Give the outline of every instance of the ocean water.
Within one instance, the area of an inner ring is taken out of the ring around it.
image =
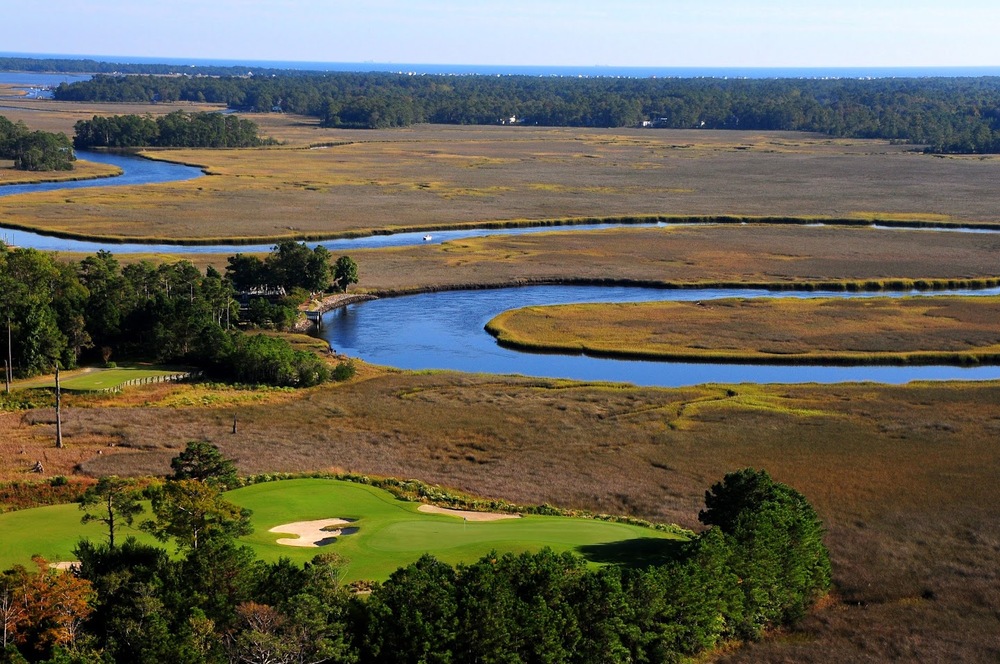
[[[0,52],[0,57],[52,58],[67,59],[90,59],[103,62],[138,64],[166,64],[181,67],[211,65],[216,66],[278,69],[325,72],[386,72],[414,74],[461,75],[510,75],[584,77],[665,78],[690,78],[694,77],[763,79],[770,78],[876,78],[899,77],[967,77],[1000,76],[1000,66],[974,67],[842,67],[816,68],[788,67],[763,68],[753,67],[610,66],[516,65],[404,63],[354,62],[304,62],[257,60],[237,60],[202,58],[176,58],[96,55],[34,54]]]

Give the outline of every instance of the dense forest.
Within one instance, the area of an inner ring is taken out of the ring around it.
[[[259,138],[257,125],[251,121],[229,114],[202,112],[192,113],[177,111],[158,117],[131,115],[107,116],[94,116],[92,120],[80,120],[75,125],[74,146],[79,149],[98,147],[124,148],[129,147],[177,147],[232,148],[253,147],[273,142]]]
[[[10,351],[14,376],[23,377],[50,372],[57,362],[62,368],[73,368],[83,360],[107,362],[122,359],[188,363],[204,368],[210,377],[244,383],[307,387],[341,375],[313,353],[294,350],[285,340],[275,337],[245,334],[236,329],[239,322],[262,328],[287,329],[297,321],[299,304],[315,293],[358,281],[356,266],[348,256],[332,264],[328,250],[319,246],[311,250],[304,245],[290,241],[278,244],[265,260],[252,259],[259,268],[248,278],[241,255],[232,258],[227,276],[211,268],[203,275],[188,261],[158,265],[143,261],[122,266],[110,252],[101,251],[78,262],[61,261],[51,254],[31,249],[9,249],[0,242],[0,310],[6,313],[10,328]],[[344,278],[344,266],[354,272]],[[279,294],[253,296],[253,292]]]
[[[96,76],[90,81],[59,85],[55,93],[56,99],[80,101],[142,102],[183,100],[224,104],[235,110],[262,112],[278,110],[316,116],[328,127],[381,128],[428,122],[446,124],[493,124],[511,122],[529,125],[595,127],[635,127],[647,121],[656,127],[683,128],[814,131],[836,136],[886,139],[922,145],[935,152],[976,153],[1000,152],[1000,78],[760,79],[668,79],[409,75],[386,73],[303,73],[293,76]]]
[[[173,461],[174,476],[146,487],[143,495],[152,499],[152,517],[140,527],[177,547],[177,555],[159,547],[115,539],[115,533],[141,513],[137,483],[105,477],[83,498],[84,519],[103,523],[109,535],[107,543],[80,542],[75,553],[81,564],[76,571],[59,572],[39,559],[34,569],[18,566],[0,573],[0,616],[4,623],[1,662],[129,662],[133,663],[296,662],[406,663],[427,662],[549,662],[590,663],[682,661],[733,639],[758,640],[766,630],[795,622],[829,589],[831,572],[820,520],[800,492],[772,480],[766,472],[747,469],[729,474],[706,493],[706,508],[698,517],[709,528],[687,542],[630,564],[590,567],[582,557],[567,553],[490,554],[476,562],[453,567],[426,555],[362,593],[352,592],[340,582],[340,568],[348,562],[335,553],[321,554],[303,568],[286,560],[263,563],[235,538],[250,532],[250,513],[225,500],[222,491],[233,477],[232,468],[211,444],[193,443]]]
[[[69,140],[64,134],[39,131],[32,132],[21,122],[15,123],[0,115],[0,159],[13,160],[15,169],[33,171],[71,170],[76,158]]]

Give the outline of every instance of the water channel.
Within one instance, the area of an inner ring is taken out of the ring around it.
[[[951,366],[869,366],[749,365],[714,363],[682,363],[595,358],[582,355],[531,354],[502,348],[483,329],[488,320],[507,309],[536,305],[593,302],[625,302],[663,300],[708,300],[726,297],[764,297],[777,295],[766,291],[736,289],[667,290],[648,288],[565,286],[536,286],[528,287],[439,292],[384,299],[351,305],[326,314],[320,334],[335,350],[370,362],[414,370],[439,369],[475,372],[623,382],[641,385],[680,386],[707,383],[830,383],[850,381],[869,381],[900,384],[915,380],[1000,380],[1000,366],[955,367]],[[50,189],[139,184],[187,179],[200,175],[197,169],[133,157],[89,153],[85,159],[120,165],[126,173],[120,178],[24,187],[0,187],[0,196]],[[228,253],[270,250],[271,245],[223,245],[205,246],[126,244],[122,245],[61,239],[0,228],[0,239],[12,244],[48,250],[93,252],[105,248],[117,253],[161,251],[176,253]],[[483,235],[540,232],[552,227],[433,232],[429,241],[422,232],[320,242],[331,249],[401,246]],[[917,295],[933,296],[947,293],[829,293],[815,292],[781,292],[780,297],[859,297]],[[607,229],[609,225],[562,227],[566,230]],[[973,292],[980,295],[1000,295],[1000,288]]]

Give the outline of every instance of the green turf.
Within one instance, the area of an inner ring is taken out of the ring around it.
[[[61,379],[60,384],[62,389],[73,391],[95,391],[113,388],[117,387],[129,381],[184,373],[184,370],[142,365],[138,366],[126,366],[108,369],[100,368],[94,368],[85,373],[77,373]],[[19,383],[17,387],[54,387],[54,377],[49,376]]]
[[[40,555],[52,562],[74,560],[72,552],[79,540],[85,537],[95,541],[105,541],[107,530],[101,523],[80,524],[83,513],[75,503],[22,510],[0,515],[0,569],[6,569],[15,564],[29,565],[32,555]],[[142,542],[155,543],[155,539],[132,526],[116,532],[116,539],[134,535]],[[145,517],[138,517],[135,522],[136,526]]]
[[[409,564],[428,551],[446,563],[473,562],[490,551],[515,552],[534,550],[547,546],[557,551],[575,551],[595,562],[634,562],[650,559],[651,553],[662,553],[678,536],[641,527],[580,518],[537,516],[490,522],[466,522],[454,516],[419,513],[417,504],[398,500],[383,490],[351,482],[317,479],[303,479],[259,484],[229,492],[226,498],[253,511],[254,534],[241,539],[253,548],[260,558],[271,562],[283,556],[302,563],[323,552],[336,552],[350,561],[345,571],[345,581],[361,579],[384,580],[397,568]],[[105,535],[100,524],[79,525],[81,513],[74,504],[0,514],[0,569],[25,561],[36,552],[52,560],[70,560],[72,550],[80,536],[102,541]],[[314,548],[293,547],[276,544],[277,539],[288,536],[269,532],[269,528],[293,522],[332,518],[355,519],[356,533],[339,537],[324,547]],[[152,541],[147,535],[140,535],[144,541]]]

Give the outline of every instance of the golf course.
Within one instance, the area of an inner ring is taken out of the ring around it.
[[[297,479],[255,484],[226,493],[226,499],[252,510],[253,533],[241,539],[261,559],[273,563],[284,556],[301,565],[321,553],[334,552],[346,561],[343,581],[384,580],[398,568],[410,564],[427,552],[450,564],[471,563],[492,551],[516,553],[543,549],[578,552],[594,562],[602,558],[601,550],[613,551],[617,562],[630,555],[647,556],[653,551],[668,551],[671,543],[683,540],[679,535],[639,526],[591,519],[555,516],[472,513],[430,513],[419,510],[421,504],[399,500],[385,490],[353,482],[328,479]],[[74,547],[84,537],[96,542],[106,539],[106,527],[97,523],[81,525],[82,512],[75,503],[0,514],[0,530],[6,535],[0,542],[0,568],[29,563],[32,555],[40,555],[51,562],[72,561]],[[318,544],[302,546],[311,541],[307,536],[294,546],[277,542],[284,539],[294,540],[297,523],[338,518],[350,524],[342,535],[326,529]],[[156,541],[137,527],[147,516],[136,518],[132,527],[124,527],[117,537],[131,536],[152,545]]]

